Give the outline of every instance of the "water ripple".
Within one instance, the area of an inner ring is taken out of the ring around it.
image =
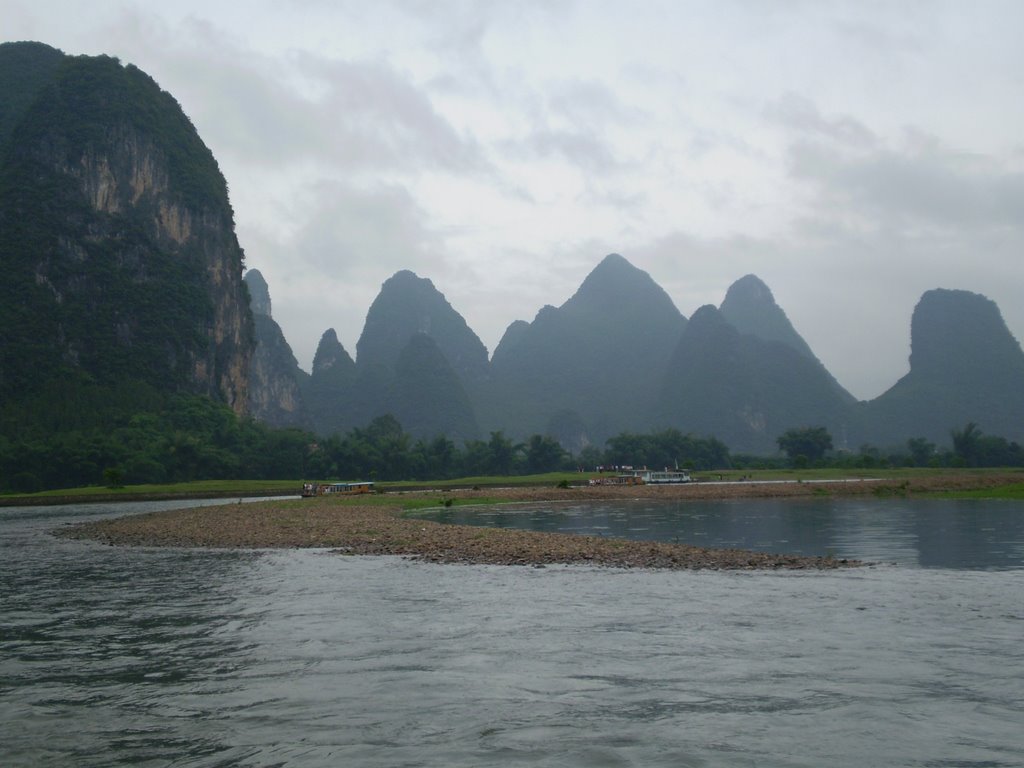
[[[5,766],[67,765],[218,766],[708,766],[1019,765],[1023,763],[1024,687],[1012,670],[1024,668],[1020,631],[1023,570],[969,571],[888,567],[824,574],[672,573],[612,571],[594,568],[522,569],[484,566],[445,567],[385,558],[341,558],[313,552],[204,552],[114,549],[47,536],[54,519],[39,514],[5,518],[0,556],[0,717]]]

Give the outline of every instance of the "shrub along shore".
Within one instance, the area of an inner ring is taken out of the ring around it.
[[[394,555],[441,563],[524,565],[585,564],[630,568],[699,569],[826,569],[862,565],[856,561],[826,557],[809,557],[702,548],[679,544],[629,541],[611,538],[442,524],[413,517],[409,511],[447,504],[579,502],[589,500],[647,498],[690,500],[745,498],[871,495],[882,496],[989,488],[1020,481],[1020,476],[983,475],[922,477],[917,479],[771,483],[702,483],[668,486],[525,488],[407,492],[355,497],[322,497],[313,499],[225,504],[108,519],[59,529],[58,535],[116,545],[159,547],[266,548],[325,547],[349,555]]]

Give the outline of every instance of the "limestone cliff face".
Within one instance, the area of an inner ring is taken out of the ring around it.
[[[245,273],[244,280],[249,292],[251,312],[255,315],[265,315],[272,318],[272,305],[268,285],[260,270],[250,269]]]
[[[309,377],[299,367],[292,350],[278,324],[270,315],[271,300],[266,282],[259,270],[249,270],[244,277],[252,302],[256,344],[248,375],[248,411],[252,417],[276,427],[305,427],[308,419],[302,391]]]
[[[142,72],[108,57],[62,57],[48,79],[40,81],[0,148],[0,219],[8,235],[0,245],[12,278],[8,285],[21,298],[9,321],[31,323],[36,337],[11,336],[12,357],[0,362],[0,378],[18,365],[32,365],[39,374],[59,375],[59,366],[75,368],[97,380],[141,378],[156,387],[211,395],[241,413],[246,409],[249,368],[254,346],[253,322],[242,278],[243,254],[236,237],[226,185],[216,163],[175,100]]]
[[[193,383],[203,392],[223,398],[238,413],[244,412],[247,394],[249,360],[253,347],[253,329],[246,294],[240,281],[244,255],[236,238],[230,208],[217,206],[189,206],[173,189],[166,155],[152,138],[124,124],[111,127],[107,144],[90,148],[74,163],[57,169],[75,181],[98,218],[131,219],[141,226],[160,256],[191,264],[202,270],[213,315],[204,322],[205,349],[196,349],[190,356]],[[146,254],[118,256],[122,266],[134,261],[134,279],[146,280]]]
[[[276,427],[304,427],[307,421],[300,381],[308,377],[299,367],[292,351],[277,323],[266,315],[258,314],[254,316],[257,342],[250,366],[248,388],[248,411],[252,417]]]

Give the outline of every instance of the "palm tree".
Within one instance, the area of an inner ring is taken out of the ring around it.
[[[952,429],[951,434],[955,456],[963,460],[966,465],[973,466],[977,463],[979,445],[982,433],[975,422],[969,422],[961,429]]]

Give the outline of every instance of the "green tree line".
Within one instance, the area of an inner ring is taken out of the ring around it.
[[[868,444],[862,445],[855,451],[844,450],[834,451],[832,437],[824,427],[791,428],[777,438],[777,444],[786,456],[786,464],[796,468],[819,467],[858,468],[933,467],[937,468],[978,467],[1024,467],[1024,446],[1000,436],[984,434],[976,423],[970,422],[964,426],[950,430],[951,447],[941,448],[933,442],[921,437],[910,438],[901,446],[885,449]]]
[[[155,409],[111,417],[101,426],[93,419],[80,419],[74,428],[13,439],[9,430],[0,435],[0,492],[26,492],[93,485],[167,483],[209,479],[302,479],[435,480],[474,476],[534,474],[553,471],[594,470],[597,466],[678,467],[694,470],[826,466],[865,468],[916,466],[1024,466],[1024,451],[1019,444],[985,434],[973,422],[951,431],[952,449],[940,449],[924,438],[911,438],[901,449],[885,451],[863,445],[858,452],[832,450],[832,438],[821,426],[789,430],[777,439],[784,456],[760,457],[732,455],[725,444],[713,437],[701,437],[670,429],[643,434],[626,432],[609,439],[604,447],[589,446],[573,457],[552,437],[536,434],[519,443],[497,430],[485,440],[471,440],[459,445],[442,435],[429,440],[411,438],[393,416],[379,417],[366,426],[324,439],[300,429],[276,429],[234,414],[228,407],[201,396],[172,396]]]
[[[300,429],[275,429],[250,419],[237,417],[230,409],[201,396],[173,396],[160,405],[131,415],[98,412],[54,413],[54,431],[36,431],[14,440],[9,429],[0,434],[0,492],[25,492],[92,485],[168,483],[207,479],[314,479],[431,480],[470,476],[531,474],[618,464],[704,468],[729,466],[729,454],[724,444],[712,438],[699,438],[672,430],[644,435],[624,434],[610,440],[606,450],[590,447],[577,457],[570,456],[553,437],[536,434],[519,443],[496,430],[485,440],[471,440],[459,445],[442,435],[429,440],[413,439],[393,416],[381,416],[366,426],[323,439]]]

